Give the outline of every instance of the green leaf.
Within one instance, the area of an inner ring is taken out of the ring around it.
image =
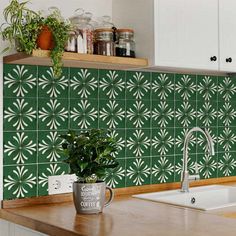
[[[83,162],[81,163],[80,164],[81,171],[84,171],[89,164],[90,163],[85,162],[84,164]]]
[[[106,173],[106,169],[110,168],[112,169],[116,168],[119,164],[115,159],[114,154],[118,150],[114,139],[107,137],[107,133],[105,130],[93,129],[88,131],[78,134],[74,131],[70,130],[65,134],[59,136],[65,141],[61,144],[67,159],[64,161],[70,165],[71,172],[76,174],[79,178],[84,179],[88,178],[89,180],[92,175],[95,175],[103,179]]]

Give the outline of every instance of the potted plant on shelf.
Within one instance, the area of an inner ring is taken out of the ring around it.
[[[46,17],[42,17],[40,13],[30,10],[27,6],[28,1],[22,2],[21,3],[17,0],[11,0],[10,4],[5,8],[3,13],[5,22],[1,27],[1,35],[4,40],[8,40],[10,43],[10,47],[5,48],[3,52],[7,51],[13,47],[18,51],[24,52],[31,55],[33,50],[42,47],[42,49],[51,49],[50,56],[52,60],[54,72],[55,77],[60,77],[62,70],[62,57],[64,50],[65,45],[68,39],[68,34],[70,27],[69,23],[65,22],[60,16],[57,10],[56,10]],[[45,34],[45,29],[48,31]],[[46,44],[49,47],[45,47]]]
[[[113,198],[113,192],[111,188],[105,185],[104,178],[106,174],[106,169],[110,168],[113,169],[119,165],[113,154],[118,150],[114,139],[109,137],[106,131],[98,129],[93,129],[76,135],[76,131],[70,131],[64,135],[59,136],[64,139],[62,146],[66,158],[64,161],[69,164],[71,174],[75,174],[78,178],[78,181],[73,183],[73,194],[74,202],[77,212],[77,213],[88,214],[97,213],[102,212],[104,206],[109,205]],[[106,204],[105,202],[105,193],[106,187],[110,192],[110,198]]]
[[[51,9],[51,14],[44,19],[42,23],[42,29],[38,37],[37,42],[37,46],[42,49],[51,50],[50,55],[51,58],[53,63],[53,68],[55,77],[59,77],[61,75],[63,63],[62,62],[62,58],[64,51],[65,46],[67,42],[69,36],[70,24],[62,18],[61,14],[58,8],[54,7],[49,8],[50,11]]]
[[[10,42],[10,46],[5,48],[3,52],[7,51],[15,47],[16,51],[23,51],[27,53],[27,54],[31,54],[33,49],[36,49],[37,44],[36,43],[38,35],[41,29],[41,24],[42,20],[40,16],[37,12],[31,10],[26,7],[27,2],[21,2],[21,3],[17,0],[12,0],[8,6],[4,10],[3,14],[5,22],[1,27],[1,35],[3,40],[7,40]]]

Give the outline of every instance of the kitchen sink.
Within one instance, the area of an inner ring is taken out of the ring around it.
[[[210,186],[196,187],[190,188],[188,192],[180,192],[180,190],[174,190],[158,192],[143,194],[133,195],[133,197],[163,203],[174,205],[202,210],[211,210],[223,208],[227,207],[236,206],[236,187],[217,185],[208,185]]]

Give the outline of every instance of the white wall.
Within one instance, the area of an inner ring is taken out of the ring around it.
[[[83,8],[87,11],[92,12],[94,16],[99,17],[105,15],[110,15],[111,17],[112,11],[112,0],[31,0],[31,4],[28,6],[34,10],[42,10],[47,11],[48,7],[53,6],[58,7],[61,11],[63,16],[66,18],[74,14],[74,9]],[[2,112],[3,104],[3,86],[2,88],[3,82],[3,65],[2,61],[3,55],[0,55],[0,200],[2,200],[2,185],[3,173],[2,169],[3,163],[3,116]],[[9,3],[10,0],[0,0],[0,26],[4,22],[2,13],[4,9]],[[0,40],[0,52],[6,47],[7,43]],[[13,52],[8,52],[9,54]]]

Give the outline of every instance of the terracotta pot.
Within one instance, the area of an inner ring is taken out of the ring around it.
[[[53,47],[54,42],[53,40],[53,36],[52,32],[48,26],[43,26],[41,31],[39,35],[37,40],[37,44],[38,48],[41,48],[43,50],[51,50]]]

